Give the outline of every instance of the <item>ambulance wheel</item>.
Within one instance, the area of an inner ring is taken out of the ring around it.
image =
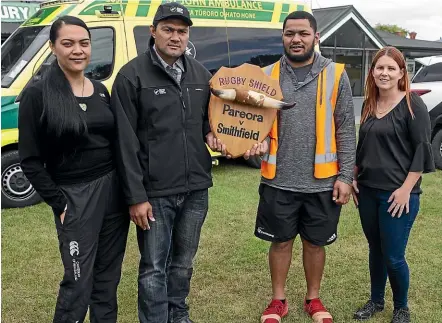
[[[41,201],[41,197],[37,193],[25,176],[20,166],[18,151],[15,150],[5,152],[1,156],[1,168],[2,172],[1,177],[2,184],[1,199],[2,208],[12,208],[23,207],[33,205]]]

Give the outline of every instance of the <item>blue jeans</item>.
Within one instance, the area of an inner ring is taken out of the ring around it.
[[[390,205],[388,200],[392,192],[369,188],[359,185],[359,211],[363,230],[368,241],[369,247],[369,264],[371,284],[371,299],[373,302],[383,304],[387,277],[388,276],[393,293],[394,309],[407,307],[407,303],[409,284],[409,269],[405,257],[405,252],[409,236],[411,229],[419,210],[420,199],[418,194],[411,194],[409,202],[409,213],[407,214],[405,210],[399,219],[396,214],[394,218],[387,211]]]
[[[181,194],[164,197],[150,198],[149,201],[152,206],[155,222],[150,222],[150,230],[144,231],[137,226],[137,236],[141,256],[139,268],[138,289],[138,307],[139,319],[141,323],[176,323],[187,319],[189,315],[186,300],[189,293],[191,279],[193,271],[193,261],[198,248],[201,229],[208,211],[208,189],[191,192],[187,194]]]

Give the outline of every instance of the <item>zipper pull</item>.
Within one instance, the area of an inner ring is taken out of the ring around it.
[[[181,90],[180,93],[180,98],[184,109],[186,109],[186,107],[182,92]]]

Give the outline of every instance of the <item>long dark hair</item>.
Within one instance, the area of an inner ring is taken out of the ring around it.
[[[48,132],[57,138],[66,137],[71,137],[75,138],[84,136],[87,132],[87,127],[84,112],[80,109],[69,82],[59,65],[57,60],[54,61],[43,79],[43,111],[42,118],[45,118]],[[65,25],[75,25],[83,28],[87,30],[90,38],[91,36],[88,26],[81,19],[71,16],[61,16],[52,24],[49,36],[50,42],[54,45],[58,36],[58,31]]]

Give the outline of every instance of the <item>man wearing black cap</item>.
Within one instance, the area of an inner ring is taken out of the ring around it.
[[[225,151],[225,147],[213,136],[208,122],[209,82],[211,75],[200,63],[184,54],[189,40],[189,28],[192,24],[188,9],[177,3],[166,3],[159,6],[151,27],[151,38],[147,51],[126,64],[117,75],[112,92],[112,103],[117,129],[117,153],[118,167],[126,200],[128,204],[132,221],[137,225],[137,236],[141,256],[140,260],[138,284],[138,296],[139,318],[142,323],[190,323],[186,299],[189,293],[193,261],[199,244],[200,232],[208,210],[208,188],[212,186],[211,171],[211,158],[205,143],[215,150]]]

